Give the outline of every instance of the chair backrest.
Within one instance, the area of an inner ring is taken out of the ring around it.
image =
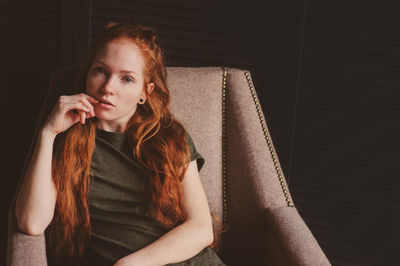
[[[200,152],[204,155],[206,162],[200,174],[213,212],[221,218],[225,215],[231,219],[249,215],[258,217],[260,209],[273,208],[282,206],[293,205],[279,163],[277,155],[274,149],[260,104],[248,71],[231,68],[205,67],[199,68],[176,67],[168,67],[168,81],[171,94],[171,111],[186,127],[192,136]],[[229,203],[224,210],[224,201]],[[225,173],[222,172],[225,165]]]
[[[175,116],[185,127],[192,137],[197,148],[206,160],[200,174],[212,212],[222,221],[226,223],[229,229],[225,235],[222,245],[225,255],[234,261],[235,257],[250,258],[255,261],[265,255],[265,238],[267,227],[265,223],[265,210],[285,206],[293,206],[292,200],[273,145],[269,134],[267,125],[251,79],[250,73],[245,70],[231,68],[209,67],[192,68],[184,67],[168,67],[168,84],[171,94],[171,111]],[[76,78],[79,71],[79,67],[67,67],[55,71],[37,126],[36,132],[40,128],[54,106],[59,96],[63,94],[73,94],[79,92]],[[25,165],[32,154],[33,146],[31,146]]]
[[[249,71],[232,68],[169,68],[171,86],[171,90],[179,91],[180,95],[174,99],[178,102],[184,101],[197,107],[190,115],[182,113],[185,108],[177,105],[176,111],[188,125],[200,150],[206,157],[206,161],[215,160],[201,175],[209,200],[210,205],[213,210],[222,210],[223,221],[228,225],[228,231],[222,236],[222,248],[223,256],[228,264],[241,265],[254,265],[249,262],[260,262],[260,266],[267,256],[266,237],[269,232],[268,211],[274,209],[282,207],[294,207],[292,199],[273,144],[269,133],[267,124],[252,81]],[[186,97],[183,93],[187,89],[193,97]]]
[[[192,136],[199,151],[205,158],[206,162],[200,174],[212,212],[216,215],[227,225],[228,229],[222,239],[222,249],[224,258],[228,261],[235,262],[242,261],[248,263],[252,261],[260,262],[265,260],[266,252],[266,239],[268,228],[266,210],[287,206],[294,207],[280,164],[269,133],[266,121],[253,84],[249,71],[231,68],[209,67],[194,68],[182,67],[168,67],[168,83],[171,94],[171,111],[184,125]]]
[[[222,91],[223,73],[221,68],[196,68],[168,67],[168,84],[171,94],[171,111],[178,120],[182,122],[185,127],[192,137],[196,146],[199,151],[205,158],[205,163],[200,174],[212,212],[222,221],[223,217],[222,152]]]

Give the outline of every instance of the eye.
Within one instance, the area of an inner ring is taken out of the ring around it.
[[[129,83],[135,82],[134,81],[134,79],[128,76],[126,77],[124,77],[123,80]]]
[[[98,73],[102,74],[106,74],[106,70],[105,72],[104,68],[98,66],[93,69],[93,70]]]

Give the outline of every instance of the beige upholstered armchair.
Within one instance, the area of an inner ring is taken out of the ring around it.
[[[227,265],[330,265],[324,253],[298,213],[290,194],[268,131],[267,125],[250,76],[249,71],[230,68],[208,67],[197,68],[179,67],[168,67],[168,83],[171,93],[171,104],[172,112],[184,125],[192,137],[198,150],[205,158],[206,162],[200,173],[212,212],[229,226],[229,230],[222,234],[221,250],[220,255]],[[47,265],[44,236],[28,236],[17,230],[14,212],[14,204],[11,205],[9,215],[9,228],[7,254],[7,265]],[[78,67],[56,69],[37,127],[36,133],[53,107],[60,94],[73,94]],[[33,147],[26,158],[30,158]]]

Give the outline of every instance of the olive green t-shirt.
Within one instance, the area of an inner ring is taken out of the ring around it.
[[[160,226],[156,222],[146,215],[148,203],[145,194],[146,169],[141,166],[133,154],[124,132],[109,132],[96,128],[96,144],[91,163],[92,176],[88,201],[91,220],[92,234],[87,246],[86,258],[89,265],[111,265],[119,259],[132,253],[150,244],[169,231]],[[191,259],[174,265],[224,265],[213,250],[207,247]],[[205,160],[198,152],[190,136],[186,131],[186,138],[191,154],[191,161],[197,160],[198,171],[203,167]]]

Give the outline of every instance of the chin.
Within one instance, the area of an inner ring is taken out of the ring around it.
[[[94,116],[98,119],[96,120],[112,120],[115,118],[113,117],[112,117],[106,114],[96,113],[96,116]]]

